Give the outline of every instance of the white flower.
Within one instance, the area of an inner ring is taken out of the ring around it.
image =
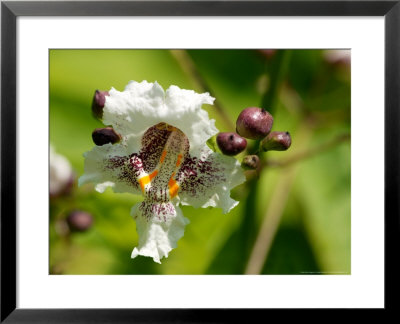
[[[130,212],[135,219],[139,236],[139,246],[133,250],[131,257],[134,258],[138,255],[152,257],[154,261],[160,263],[161,257],[167,257],[169,252],[176,247],[178,241],[183,235],[185,226],[190,221],[184,217],[178,205],[191,205],[195,207],[220,207],[226,213],[239,203],[230,198],[230,190],[245,180],[243,173],[237,160],[214,152],[207,147],[206,141],[218,132],[214,120],[210,120],[206,111],[201,108],[202,104],[212,104],[214,100],[208,93],[198,94],[191,90],[184,90],[172,85],[165,93],[160,84],[144,81],[140,83],[131,81],[122,93],[112,88],[107,96],[103,112],[103,124],[112,126],[123,138],[119,144],[109,144],[94,147],[90,152],[85,153],[85,173],[79,180],[79,184],[95,182],[97,191],[102,192],[108,187],[112,187],[115,192],[128,192],[145,196],[143,202],[136,204]]]
[[[63,156],[55,152],[54,148],[50,144],[50,158],[49,179],[50,177],[49,186],[50,196],[53,197],[61,195],[69,190],[72,185],[74,177],[73,171],[71,166],[68,160]]]
[[[324,50],[323,55],[325,59],[327,62],[332,64],[341,63],[346,65],[350,65],[351,59],[351,51],[349,50]]]

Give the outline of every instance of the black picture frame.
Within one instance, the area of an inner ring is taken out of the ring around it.
[[[400,0],[393,1],[138,1],[70,2],[66,1],[21,2],[5,1],[1,3],[1,201],[1,322],[10,323],[78,323],[183,322],[236,322],[240,315],[245,315],[248,319],[269,316],[264,313],[272,310],[262,309],[252,310],[236,309],[232,310],[224,309],[203,310],[199,309],[53,309],[16,309],[16,212],[17,208],[16,195],[16,126],[16,40],[17,35],[16,20],[19,16],[213,16],[382,16],[385,20],[385,142],[381,144],[385,146],[385,311],[396,310],[397,306],[394,296],[399,286],[398,273],[394,264],[399,254],[399,210],[399,176],[400,76]]]

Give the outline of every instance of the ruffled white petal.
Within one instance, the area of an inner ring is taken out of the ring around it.
[[[217,207],[222,208],[223,212],[227,213],[239,203],[230,197],[230,190],[245,181],[245,177],[239,162],[234,158],[216,153],[211,150],[205,145],[202,149],[197,152],[197,156],[190,164],[183,167],[180,177],[181,188],[179,192],[179,196],[181,204],[186,205],[190,205],[194,207]]]
[[[207,112],[201,108],[203,104],[208,104],[212,105],[215,99],[208,94],[209,93],[198,94],[192,90],[187,90],[181,89],[176,86],[171,86],[167,91],[165,100],[168,110],[172,112],[171,120],[166,122],[180,129],[189,139],[191,151],[196,150],[204,145],[205,142],[211,137],[218,133],[218,129],[215,126],[215,120],[210,120]]]
[[[126,87],[124,91],[120,92],[112,88],[109,92],[110,95],[106,97],[106,101],[103,112],[103,121],[105,125],[112,125],[117,132],[122,135],[129,141],[127,149],[131,152],[137,152],[140,148],[140,139],[143,134],[148,128],[161,122],[167,123],[178,128],[185,133],[189,140],[191,149],[195,149],[203,144],[212,136],[218,133],[214,120],[210,120],[207,112],[201,108],[203,104],[213,104],[214,98],[207,93],[199,94],[191,90],[185,90],[181,89],[176,86],[172,86],[165,92],[157,82],[151,84],[144,80],[140,83],[132,81]]]
[[[166,211],[161,217],[156,213],[151,214],[151,211],[160,207],[160,204],[145,201],[137,204],[132,208],[131,214],[135,217],[137,230],[139,237],[139,244],[132,252],[131,257],[134,258],[140,255],[150,257],[152,257],[155,262],[160,263],[160,258],[167,257],[170,251],[177,246],[177,241],[183,236],[185,227],[189,222],[189,220],[183,216],[182,212],[179,207],[172,206],[172,203],[168,203],[168,208],[162,207],[166,209]]]
[[[90,151],[84,154],[85,159],[84,174],[79,179],[79,185],[87,183],[92,183],[96,184],[96,191],[103,192],[108,187],[112,187],[114,191],[120,193],[127,192],[135,194],[140,194],[141,192],[135,174],[130,165],[125,145],[115,144],[116,145],[107,144],[102,146],[96,146]]]

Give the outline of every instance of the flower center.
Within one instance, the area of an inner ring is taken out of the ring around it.
[[[187,137],[180,129],[165,123],[160,123],[149,128],[142,137],[142,147],[139,153],[131,156],[130,161],[131,165],[135,168],[137,175],[137,179],[144,196],[150,200],[160,202],[167,202],[177,196],[180,186],[176,176],[183,162],[188,155],[189,149],[189,142]]]

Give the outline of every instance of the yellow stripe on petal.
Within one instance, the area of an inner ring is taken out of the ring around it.
[[[158,170],[153,171],[149,176],[149,180],[151,181],[154,177],[156,177],[158,173]]]
[[[143,193],[145,192],[145,186],[149,183],[150,183],[151,180],[149,175],[145,175],[147,176],[143,176],[142,178],[138,179],[139,184]]]
[[[169,188],[169,192],[171,199],[175,197],[177,194],[179,189],[179,185],[173,177],[175,174],[174,172],[168,183]]]
[[[165,150],[163,150],[160,160],[160,164],[162,164],[164,161],[167,154],[167,151]]]
[[[179,166],[181,163],[183,155],[182,154],[178,154],[176,165],[176,167],[180,167]]]

